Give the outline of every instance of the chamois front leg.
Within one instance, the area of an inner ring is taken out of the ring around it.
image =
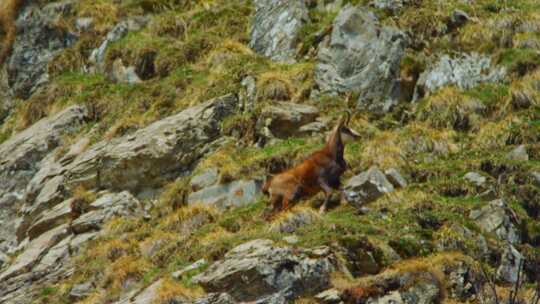
[[[322,205],[319,210],[319,214],[320,212],[322,214],[326,212],[333,190],[324,179],[320,177],[318,180],[320,186],[324,192],[325,194],[325,199]]]

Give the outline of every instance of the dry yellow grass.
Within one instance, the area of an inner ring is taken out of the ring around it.
[[[172,303],[176,299],[182,299],[191,300],[203,296],[204,293],[201,288],[191,289],[186,288],[181,284],[169,278],[163,278],[157,292],[157,296],[154,300],[154,303]]]
[[[106,281],[110,287],[114,290],[122,290],[125,285],[129,283],[128,280],[131,282],[136,282],[140,281],[145,273],[149,270],[151,266],[148,262],[143,259],[132,256],[123,256],[111,264],[106,274]]]
[[[0,3],[0,64],[1,66],[9,55],[16,36],[15,19],[19,9],[22,4],[23,0],[6,0]]]

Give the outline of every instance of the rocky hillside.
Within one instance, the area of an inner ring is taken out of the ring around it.
[[[536,0],[191,0],[3,0],[0,10],[0,303],[136,303],[140,304],[319,303],[490,303],[540,303],[540,3]],[[270,206],[260,187],[266,176],[283,171],[323,146],[326,136],[346,109],[354,112],[350,125],[362,138],[346,146],[345,157],[350,167],[342,178],[344,196],[336,193],[326,214],[316,212],[324,199],[322,193],[266,221]]]

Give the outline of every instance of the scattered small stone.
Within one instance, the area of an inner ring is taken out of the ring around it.
[[[69,294],[70,299],[74,301],[82,300],[83,299],[90,295],[95,288],[95,286],[90,282],[86,283],[74,285]]]
[[[83,32],[88,30],[93,25],[94,19],[90,17],[83,17],[81,18],[77,18],[75,22],[76,23],[76,27],[79,32]]]
[[[198,191],[204,188],[209,187],[215,185],[218,181],[219,175],[218,170],[214,168],[210,168],[199,174],[193,177],[190,182],[190,186],[192,191]]]
[[[511,151],[507,156],[507,157],[509,160],[520,161],[527,161],[529,160],[529,156],[527,152],[527,149],[525,145],[520,145]]]
[[[200,259],[194,263],[180,270],[173,273],[172,272],[172,276],[173,278],[178,280],[182,278],[186,273],[199,269],[208,265],[208,262],[204,259]]]
[[[289,236],[287,236],[283,238],[284,241],[288,243],[293,245],[298,243],[299,241],[298,237],[293,235]]]
[[[470,172],[466,174],[465,173],[464,179],[465,179],[470,182],[475,184],[475,185],[479,187],[484,185],[487,179],[485,177],[478,173],[474,172]]]
[[[353,177],[346,182],[344,189],[345,197],[348,202],[359,208],[363,205],[376,200],[385,194],[395,191],[394,186],[390,183],[386,177],[378,168],[374,166],[367,171]]]
[[[455,10],[452,14],[450,18],[450,26],[453,28],[457,28],[462,26],[466,24],[470,19],[469,15],[465,12],[461,10]]]
[[[470,216],[483,231],[487,233],[495,233],[500,240],[504,240],[509,242],[512,244],[519,244],[521,240],[520,234],[514,223],[514,217],[511,210],[503,199],[499,199],[491,202],[486,205],[483,208],[471,211]]]
[[[536,185],[540,187],[540,172],[532,172],[532,174],[531,174],[534,179],[534,180],[536,184]]]
[[[340,303],[342,299],[342,292],[336,289],[329,289],[320,293],[315,296],[315,299],[319,301],[319,303],[329,304]]]
[[[389,182],[397,189],[401,188],[405,188],[408,184],[407,182],[399,172],[398,170],[394,168],[390,168],[385,171],[385,174]]]

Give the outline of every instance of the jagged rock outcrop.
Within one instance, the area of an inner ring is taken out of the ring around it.
[[[519,244],[521,241],[521,237],[519,231],[516,227],[515,224],[516,219],[514,214],[503,199],[499,199],[490,202],[489,204],[480,209],[474,210],[470,213],[470,218],[475,221],[478,226],[486,233],[494,233],[500,240],[507,241],[512,244]]]
[[[521,253],[513,246],[509,243],[504,250],[503,254],[501,256],[501,261],[499,266],[496,272],[497,278],[502,281],[509,283],[516,283],[518,280],[518,276],[521,269],[519,268],[523,267],[523,263],[525,263],[525,259]]]
[[[294,62],[296,55],[296,47],[300,37],[299,36],[301,28],[308,19],[308,10],[303,1],[269,0],[255,0],[255,15],[252,22],[251,37],[250,47],[258,53],[277,61]]]
[[[300,128],[310,123],[314,122],[319,114],[319,110],[315,107],[308,105],[299,104],[287,102],[278,102],[264,108],[262,111],[259,124],[264,126],[267,130],[268,136],[280,138],[288,138],[296,133],[301,132]]]
[[[62,136],[77,129],[85,121],[87,113],[85,108],[80,106],[72,106],[50,117],[41,120],[29,128],[15,135],[0,145],[0,190],[0,222],[4,228],[0,230],[0,239],[4,240],[5,245],[13,246],[14,228],[17,221],[16,213],[18,212],[21,201],[24,197],[27,185],[45,161],[46,156],[62,143]],[[4,245],[0,244],[0,250],[5,250]]]
[[[193,281],[202,285],[206,291],[215,292],[228,292],[236,301],[253,301],[268,298],[292,300],[300,296],[313,295],[329,287],[329,276],[335,267],[335,260],[329,248],[325,247],[311,250],[275,246],[271,240],[254,240],[236,247],[226,254],[224,259],[215,263],[202,273],[194,277]]]
[[[481,83],[488,82],[503,82],[506,76],[506,69],[502,67],[493,66],[491,57],[474,53],[469,54],[462,54],[454,59],[447,55],[443,55],[434,65],[420,75],[415,89],[414,100],[424,97],[447,85],[454,85],[461,89],[469,89],[474,87]]]
[[[27,99],[40,86],[48,82],[49,78],[47,70],[48,63],[65,48],[70,46],[77,41],[77,37],[57,24],[57,20],[61,16],[69,14],[72,8],[73,1],[62,1],[48,4],[42,7],[37,3],[28,3],[23,9],[16,21],[17,34],[11,55],[7,61],[7,71],[8,81],[12,94],[17,97]]]
[[[400,96],[398,79],[400,72],[400,64],[406,43],[405,35],[396,29],[386,26],[382,26],[374,14],[359,6],[355,7],[349,5],[344,7],[334,21],[332,34],[322,45],[318,53],[319,62],[316,67],[315,80],[322,93],[353,93],[358,94],[357,106],[375,112],[386,112],[399,101]]]

